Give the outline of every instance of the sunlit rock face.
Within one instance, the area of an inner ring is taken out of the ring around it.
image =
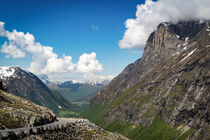
[[[188,21],[190,22],[180,22],[176,24],[168,23],[161,23],[153,33],[149,37],[146,44],[142,58],[129,65],[114,79],[104,88],[98,93],[92,101],[92,105],[104,104],[108,103],[111,107],[108,108],[103,118],[108,122],[116,119],[136,125],[148,126],[152,125],[157,116],[166,124],[173,126],[178,126],[186,131],[192,129],[196,132],[189,137],[196,138],[201,135],[206,138],[208,138],[208,132],[210,116],[210,52],[210,22]]]

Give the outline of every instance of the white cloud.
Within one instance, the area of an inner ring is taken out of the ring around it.
[[[84,53],[84,54],[80,56],[77,66],[77,70],[82,73],[87,73],[92,72],[96,70],[97,71],[101,71],[103,70],[103,66],[100,64],[99,63],[98,59],[97,61],[96,58],[96,53],[92,52],[93,53],[89,54]]]
[[[85,74],[82,76],[86,79],[96,81],[111,80],[110,81],[116,76],[112,75],[108,75],[106,76],[100,75],[96,75],[92,73],[87,73],[89,74]]]
[[[99,28],[99,26],[93,25],[91,25],[92,30],[98,30]]]
[[[119,44],[120,48],[125,49],[136,48],[143,49],[147,39],[148,38],[150,33],[154,31],[158,25],[162,22],[171,22],[175,23],[182,20],[187,21],[187,20],[196,19],[209,20],[210,18],[210,0],[160,0],[156,2],[154,2],[151,0],[146,0],[145,4],[137,5],[136,18],[137,19],[129,19],[125,22],[126,30],[122,39],[123,40],[120,40],[118,44]]]
[[[1,52],[4,53],[8,54],[6,56],[6,57],[21,58],[25,57],[26,55],[24,52],[19,49],[14,45],[11,43],[8,45],[7,42],[4,42],[4,44],[2,46]]]
[[[71,80],[75,82],[83,82],[92,81],[97,82],[95,81],[101,82],[105,80],[110,80],[110,81],[117,75],[100,75],[93,73],[84,73],[86,74],[76,73],[72,74],[66,73],[49,73],[51,74],[43,75],[39,75],[39,77],[43,77],[48,80],[52,82],[56,82],[55,81],[59,82],[63,82]]]
[[[80,56],[79,61],[77,64],[72,63],[72,58],[73,57],[64,55],[60,58],[58,56],[53,50],[53,48],[49,46],[44,46],[39,43],[40,42],[35,42],[35,39],[33,35],[29,33],[17,32],[19,31],[14,30],[11,32],[5,30],[3,22],[0,22],[0,36],[7,37],[7,38],[9,42],[5,42],[2,46],[0,50],[1,52],[6,54],[6,57],[21,58],[28,56],[31,56],[33,61],[31,63],[28,69],[30,71],[37,74],[62,73],[60,72],[73,72],[86,73],[98,71],[102,71],[103,69],[103,65],[99,63],[99,62],[96,58],[96,53],[92,52],[93,53],[87,54],[85,53]]]

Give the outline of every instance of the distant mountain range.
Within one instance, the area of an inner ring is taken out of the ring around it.
[[[24,98],[33,102],[39,105],[41,105],[47,107],[51,109],[55,112],[63,108],[70,108],[71,106],[70,102],[59,93],[55,91],[51,91],[39,78],[32,73],[28,72],[25,71],[18,67],[14,67],[11,66],[7,67],[0,67],[0,78],[2,81],[4,86],[7,90],[9,92],[17,96]]]
[[[109,83],[109,80],[105,80],[101,82],[92,81],[82,82],[76,82],[72,80],[64,82],[51,82],[48,80],[46,75],[41,75],[40,78],[48,87],[49,88],[58,92],[68,99],[71,102],[77,102],[89,104],[91,98],[95,96],[98,91],[103,87]]]
[[[48,81],[48,76],[46,75],[38,75],[38,76],[42,81],[42,82],[48,86],[53,87],[57,86],[56,87],[66,88],[70,88],[71,86],[78,85],[85,85],[100,86],[104,86],[109,84],[110,80],[106,80],[108,79],[101,81],[103,82],[94,81],[90,80],[86,82],[83,82],[71,80],[63,82],[59,82],[55,81],[57,82],[53,82],[49,80]]]

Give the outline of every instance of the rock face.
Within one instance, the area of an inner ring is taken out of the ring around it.
[[[0,81],[0,90],[5,90],[5,89],[1,80]]]
[[[45,84],[37,77],[33,74],[29,72],[27,72],[18,67],[0,67],[0,79],[2,80],[3,84],[7,90],[9,92],[15,95],[26,99],[31,101],[35,103],[49,108],[55,111],[59,109],[59,106],[63,108],[68,108],[70,104],[68,100],[58,93],[51,92]]]
[[[33,126],[37,126],[50,123],[55,121],[56,119],[56,117],[54,113],[50,110],[46,108],[35,104],[22,98],[15,96],[5,91],[1,90],[0,91],[0,129],[9,129],[16,128]]]
[[[200,23],[197,21],[191,21],[189,22],[180,22],[176,24],[168,23],[164,23],[160,24],[155,32],[151,33],[146,44],[142,58],[129,65],[114,79],[104,88],[100,91],[92,101],[92,106],[107,104],[109,105],[102,119],[108,123],[114,120],[118,120],[132,124],[136,126],[140,125],[145,127],[147,126],[151,126],[157,117],[166,124],[167,124],[175,128],[185,130],[178,136],[180,136],[189,130],[193,130],[194,134],[189,134],[187,139],[206,139],[210,138],[209,132],[210,124],[210,22]]]

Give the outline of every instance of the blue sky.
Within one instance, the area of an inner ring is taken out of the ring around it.
[[[35,41],[47,46],[52,47],[55,53],[60,57],[64,54],[72,57],[72,62],[77,63],[80,56],[84,53],[90,54],[92,52],[96,52],[96,58],[103,67],[103,71],[95,72],[93,73],[104,76],[109,75],[118,75],[128,64],[133,62],[141,57],[142,51],[134,49],[120,49],[118,45],[118,41],[121,40],[126,29],[124,23],[128,18],[135,18],[136,8],[137,4],[141,4],[139,0],[0,0],[0,21],[4,22],[5,29],[11,32],[15,29],[19,32],[30,33],[35,37]],[[15,65],[27,69],[32,61],[32,57],[16,58],[11,58],[13,57],[6,58],[4,53],[0,53],[0,66],[11,65]],[[79,80],[82,75],[81,73],[68,72],[69,80],[74,78]],[[1,47],[6,39],[7,38],[1,37],[0,40]],[[63,76],[67,74],[59,74]]]

